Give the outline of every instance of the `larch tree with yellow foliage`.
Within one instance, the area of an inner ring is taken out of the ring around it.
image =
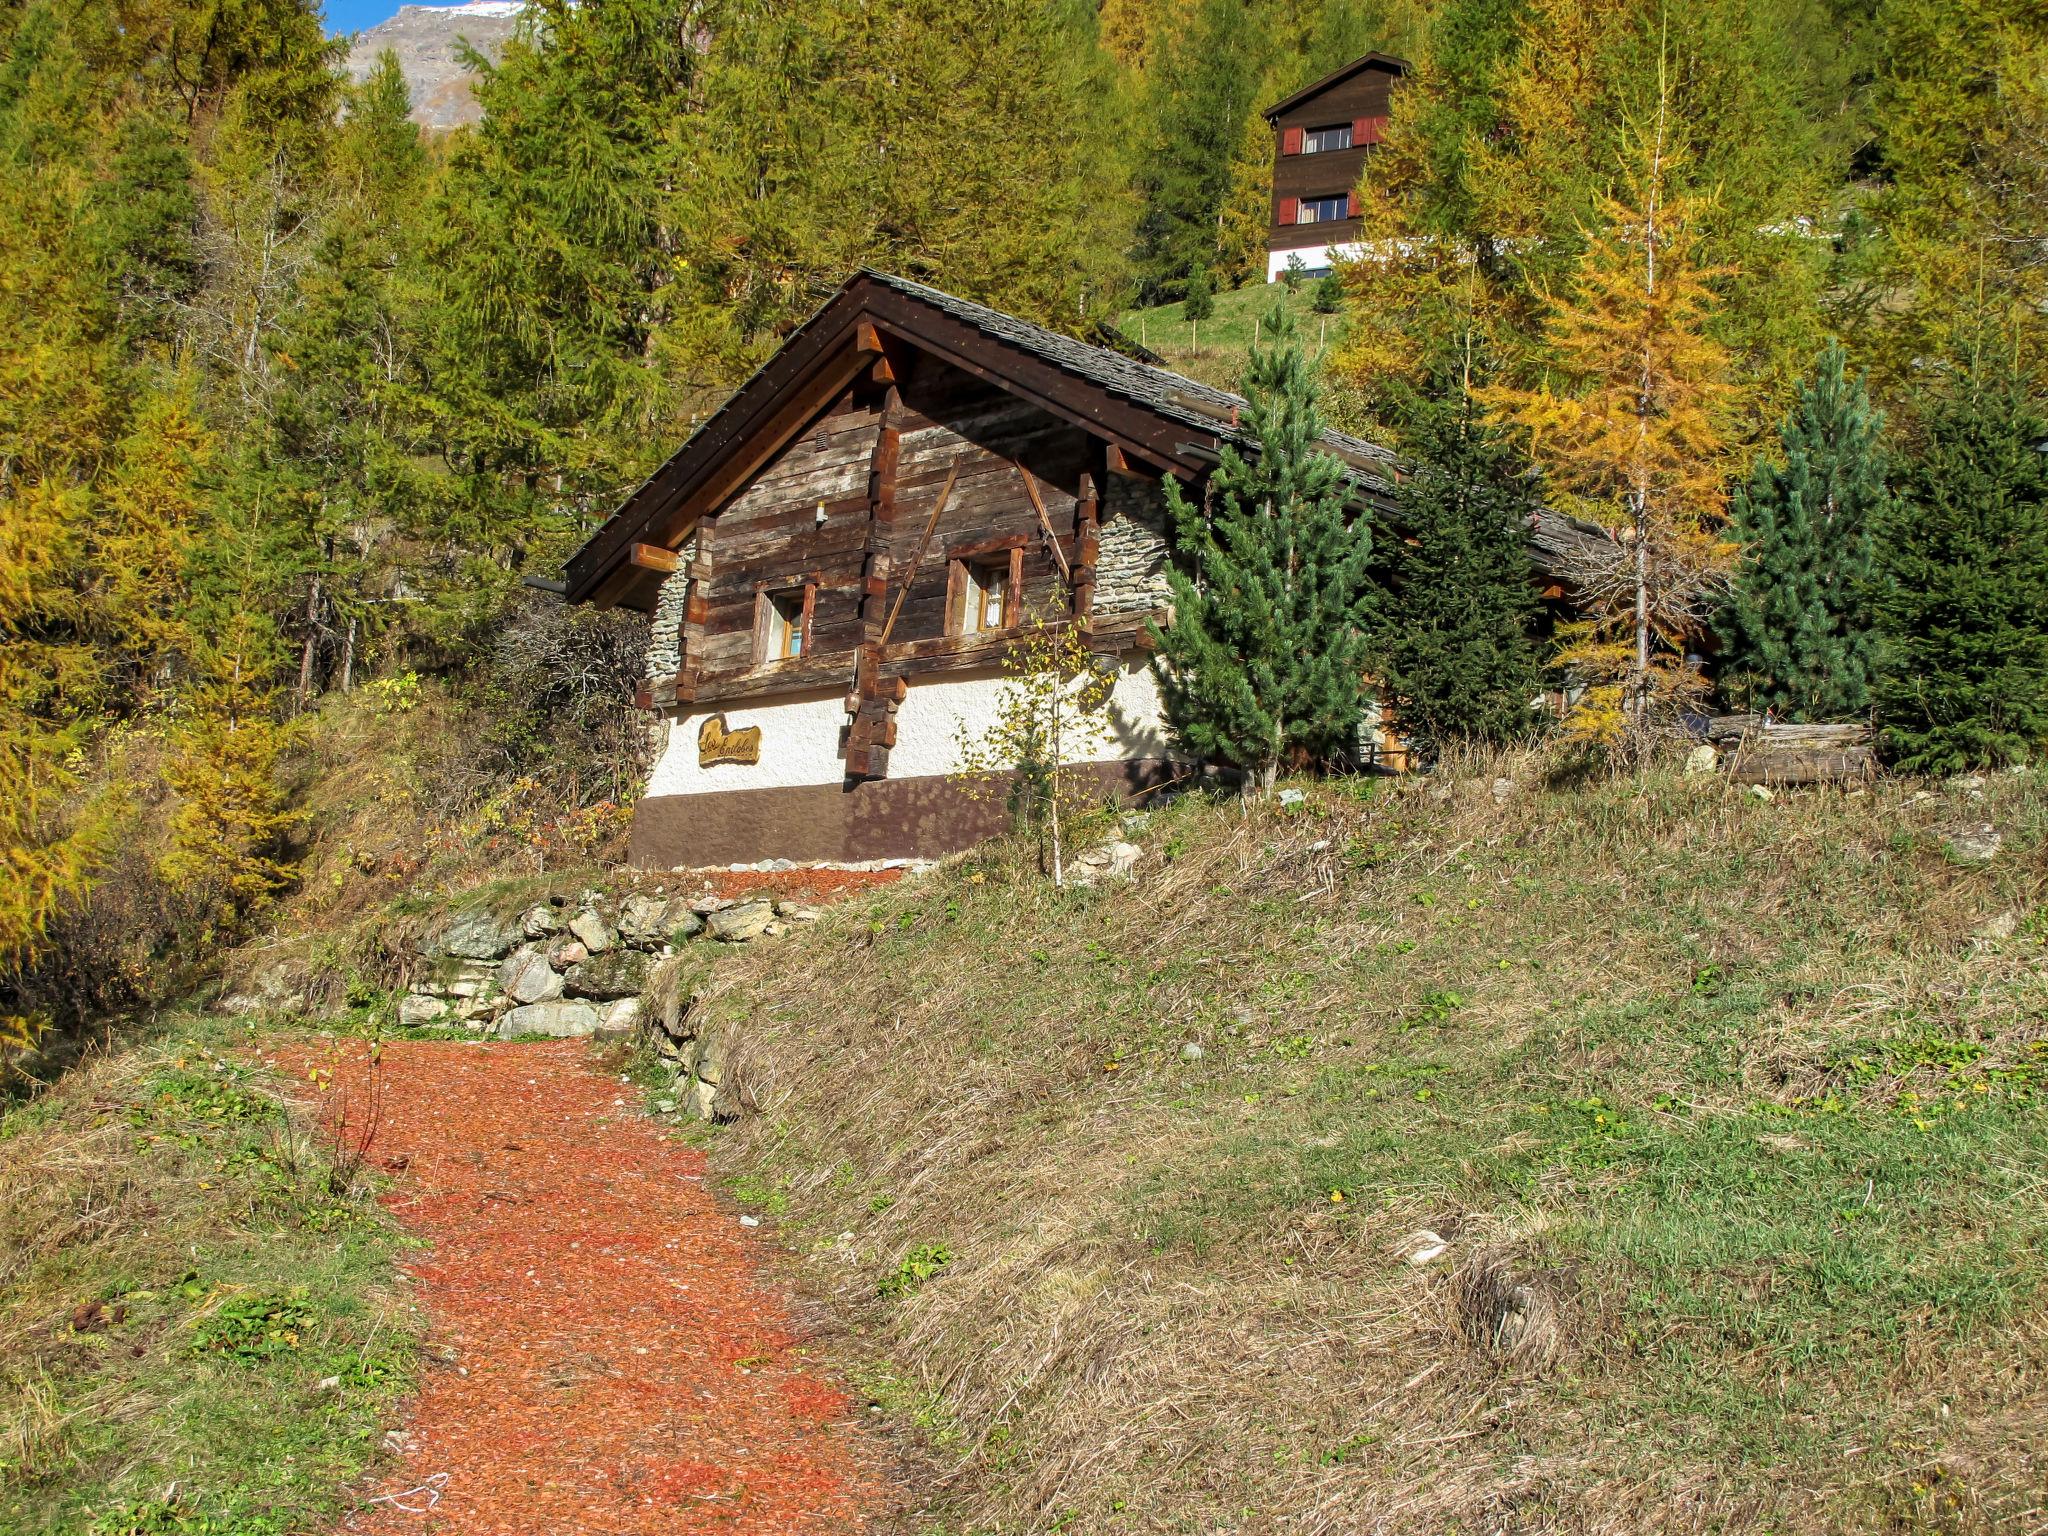
[[[1495,386],[1483,396],[1500,417],[1524,430],[1553,506],[1599,523],[1612,537],[1588,541],[1567,574],[1585,618],[1567,629],[1559,661],[1583,686],[1566,726],[1581,741],[1637,755],[1675,708],[1697,697],[1703,685],[1688,659],[1732,550],[1720,537],[1726,504],[1725,443],[1720,417],[1729,403],[1728,356],[1705,329],[1717,303],[1709,271],[1695,260],[1700,201],[1673,191],[1675,169],[1661,102],[1654,127],[1642,135],[1620,195],[1607,195],[1577,268],[1574,298],[1555,304],[1543,329],[1553,360],[1534,387]]]

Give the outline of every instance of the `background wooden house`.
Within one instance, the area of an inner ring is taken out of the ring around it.
[[[1279,280],[1293,258],[1312,275],[1327,271],[1336,259],[1361,255],[1357,187],[1371,148],[1379,143],[1388,120],[1393,86],[1410,68],[1404,61],[1375,52],[1361,57],[1268,108],[1264,114],[1273,129],[1275,154],[1267,281]]]

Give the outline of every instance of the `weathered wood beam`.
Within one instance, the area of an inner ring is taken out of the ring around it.
[[[1091,624],[1100,546],[1100,498],[1096,476],[1085,470],[1080,479],[1075,508],[1075,552],[1070,581],[1072,611],[1075,621],[1085,628]],[[1104,453],[1116,452],[1114,445],[1103,444]]]
[[[637,542],[629,546],[628,561],[630,565],[644,570],[666,574],[672,573],[678,568],[679,558],[677,551],[661,546]]]

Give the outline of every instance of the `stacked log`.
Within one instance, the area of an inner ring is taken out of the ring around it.
[[[1751,714],[1717,717],[1708,723],[1707,740],[1717,749],[1724,769],[1735,783],[1780,786],[1874,778],[1878,767],[1873,733],[1867,723],[1801,724],[1771,722]]]

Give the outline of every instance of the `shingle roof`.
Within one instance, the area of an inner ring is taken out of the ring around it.
[[[1243,447],[1252,441],[1237,425],[1238,414],[1249,404],[1244,398],[1169,370],[1139,362],[1113,350],[1082,342],[922,283],[871,269],[863,269],[864,276],[946,313],[998,341],[1021,348],[1050,363],[1162,416]],[[1394,454],[1383,446],[1341,432],[1323,432],[1322,443],[1344,462],[1363,489],[1389,495]]]

